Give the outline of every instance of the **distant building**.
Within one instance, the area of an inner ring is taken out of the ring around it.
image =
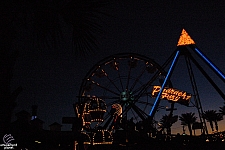
[[[26,112],[28,111],[23,110],[15,114],[17,119],[15,120],[17,121],[12,122],[10,126],[11,131],[16,134],[27,134],[27,131],[29,131],[31,126],[30,125],[30,117],[31,119],[30,113]]]
[[[30,121],[31,125],[34,129],[43,130],[43,125],[44,121],[40,120],[42,119],[36,118]]]
[[[15,140],[17,144],[17,149],[45,149],[50,150],[63,149],[72,150],[74,146],[74,142],[78,137],[79,136],[73,133],[75,132],[69,131],[61,131],[61,127],[63,126],[56,122],[50,125],[49,124],[50,130],[44,130],[43,127],[44,121],[38,118],[33,118],[35,119],[31,120],[31,115],[28,111],[23,110],[17,113],[16,114],[16,121],[12,122],[10,126],[10,129],[9,134],[11,134]],[[32,115],[33,117],[33,112]]]
[[[52,123],[54,124],[49,125],[50,129],[50,131],[61,131],[61,129],[62,125],[56,122]]]
[[[21,111],[15,114],[17,118],[17,121],[22,121],[28,123],[29,122],[31,117],[29,112],[28,112],[24,110]]]

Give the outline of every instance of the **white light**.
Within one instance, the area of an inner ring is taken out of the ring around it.
[[[40,144],[42,142],[38,141],[36,141],[34,142]]]

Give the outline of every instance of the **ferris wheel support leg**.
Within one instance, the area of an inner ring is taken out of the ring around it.
[[[205,62],[217,75],[218,77],[219,75],[219,79],[220,77],[222,81],[225,82],[225,75],[215,64],[214,65],[212,61],[210,61],[210,59],[205,56],[197,47],[191,46],[191,49],[195,51],[200,58],[204,60],[202,61],[206,61]]]
[[[164,80],[164,81],[161,87],[160,91],[157,96],[152,108],[149,114],[151,118],[153,118],[155,114],[160,102],[160,98],[165,86],[166,86],[167,81],[169,80],[171,76],[176,64],[179,57],[180,52],[178,49],[175,54],[174,58],[167,74],[165,79]]]
[[[214,88],[223,99],[225,100],[225,95],[221,89],[220,91],[220,89],[212,79],[211,77],[210,79],[210,77],[204,70],[198,62],[191,56],[189,56],[189,57],[195,65],[199,70],[205,77]]]

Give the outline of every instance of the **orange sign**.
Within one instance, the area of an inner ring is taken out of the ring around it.
[[[191,94],[187,93],[184,91],[182,91],[172,88],[165,87],[163,90],[162,94],[161,95],[161,99],[163,99],[171,101],[180,103],[184,105],[188,105],[190,101],[191,97]],[[152,97],[156,97],[160,91],[161,87],[162,86],[154,86],[152,92]]]

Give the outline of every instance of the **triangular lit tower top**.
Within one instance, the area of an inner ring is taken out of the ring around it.
[[[194,40],[189,36],[187,32],[183,29],[180,37],[177,45],[178,46],[192,45],[195,44]]]

